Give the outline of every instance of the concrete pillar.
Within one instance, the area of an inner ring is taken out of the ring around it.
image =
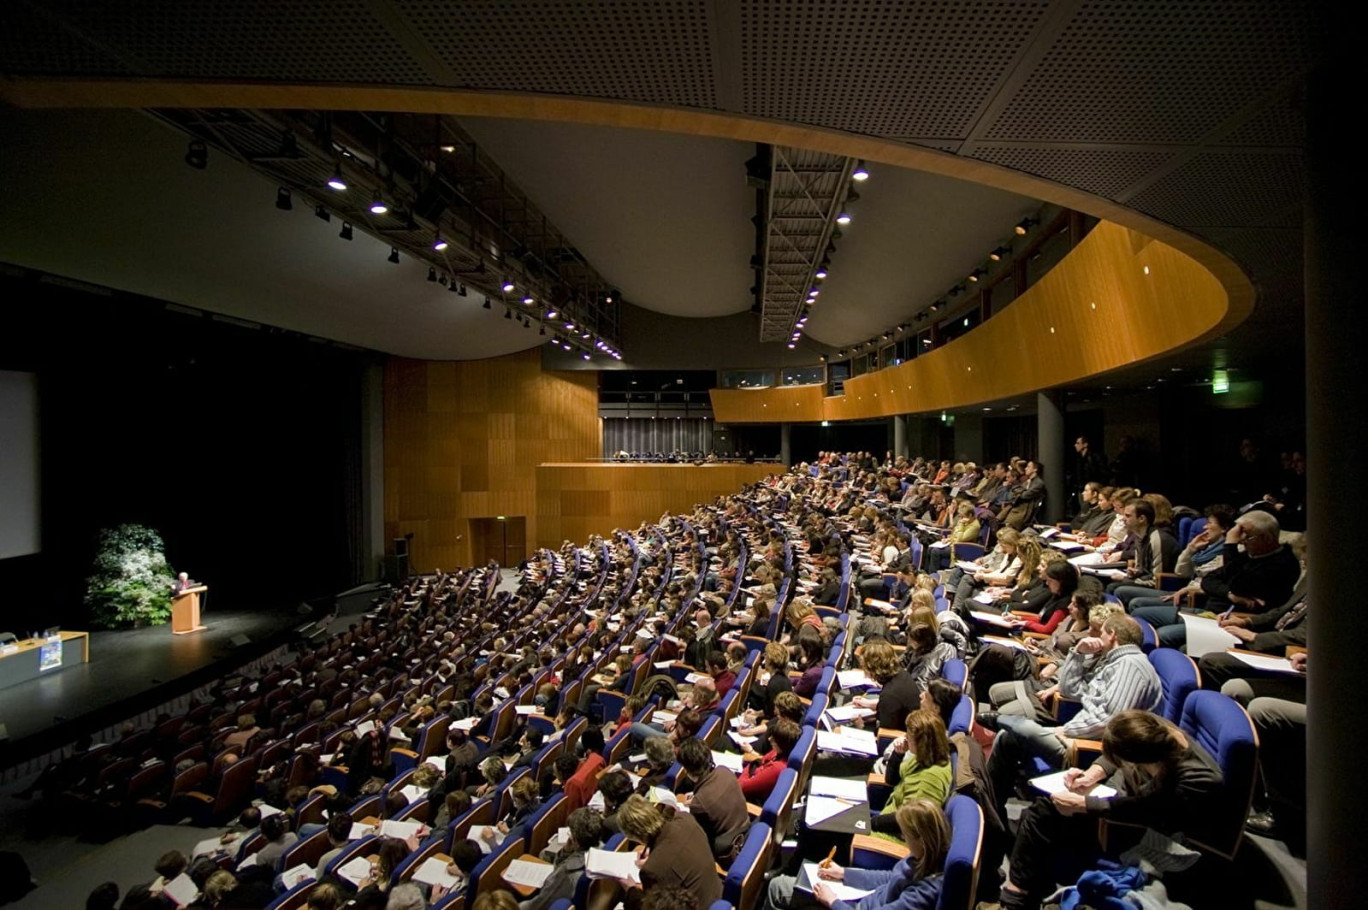
[[[1039,516],[1039,520],[1050,523],[1062,520],[1067,492],[1064,487],[1064,426],[1062,393],[1054,390],[1045,390],[1037,394],[1037,454],[1045,469],[1042,477],[1047,488],[1047,496],[1043,513]]]
[[[895,458],[901,456],[906,457],[908,453],[907,430],[907,419],[905,415],[894,415],[892,419],[893,423],[893,453]]]
[[[791,450],[791,425],[788,421],[781,424],[781,440],[780,459],[783,465],[788,466],[792,465]]]
[[[1335,571],[1355,564],[1365,491],[1361,429],[1368,424],[1368,398],[1361,393],[1363,369],[1363,339],[1368,336],[1368,317],[1360,301],[1359,277],[1365,230],[1349,160],[1356,145],[1343,106],[1344,88],[1355,75],[1344,56],[1321,64],[1310,76],[1306,96],[1306,202],[1304,213],[1307,455],[1308,461],[1308,533],[1314,565],[1328,568],[1311,572],[1309,596],[1318,609],[1308,643],[1308,731],[1307,796],[1309,907],[1332,908],[1361,906],[1368,883],[1368,865],[1362,861],[1360,808],[1365,781],[1360,764],[1362,716],[1345,698],[1363,678],[1362,590],[1354,571]]]

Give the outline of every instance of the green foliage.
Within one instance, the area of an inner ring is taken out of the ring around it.
[[[165,558],[163,542],[156,531],[141,525],[125,524],[116,528],[101,530],[92,575],[88,578],[85,602],[94,623],[107,628],[125,627],[136,623],[159,624],[168,622],[171,614],[170,588],[176,578]]]

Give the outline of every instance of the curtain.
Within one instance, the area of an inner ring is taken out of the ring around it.
[[[681,452],[686,453],[709,453],[713,446],[713,421],[702,418],[622,418],[610,417],[603,420],[603,454],[607,458],[620,451],[636,454]]]

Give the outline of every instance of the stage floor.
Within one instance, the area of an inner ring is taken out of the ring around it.
[[[285,632],[309,620],[289,607],[271,610],[210,612],[202,619],[208,628],[192,635],[172,635],[169,624],[138,629],[91,632],[89,661],[46,673],[37,679],[0,690],[0,723],[6,724],[9,740],[0,752],[0,768],[72,741],[85,730],[98,729],[174,697],[177,691],[198,686],[215,674],[215,667],[228,662],[245,661],[285,640]],[[235,647],[230,640],[241,633],[252,639],[243,647]]]

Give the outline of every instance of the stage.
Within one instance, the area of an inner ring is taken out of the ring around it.
[[[173,635],[170,624],[126,630],[90,632],[88,662],[69,664],[30,680],[0,690],[0,721],[7,729],[8,741],[0,743],[0,771],[69,743],[83,733],[96,731],[156,706],[208,682],[224,672],[290,640],[292,631],[314,617],[301,615],[294,606],[282,606],[271,609],[210,611],[204,615],[205,631],[186,635]],[[239,646],[231,639],[242,634],[251,640]]]

